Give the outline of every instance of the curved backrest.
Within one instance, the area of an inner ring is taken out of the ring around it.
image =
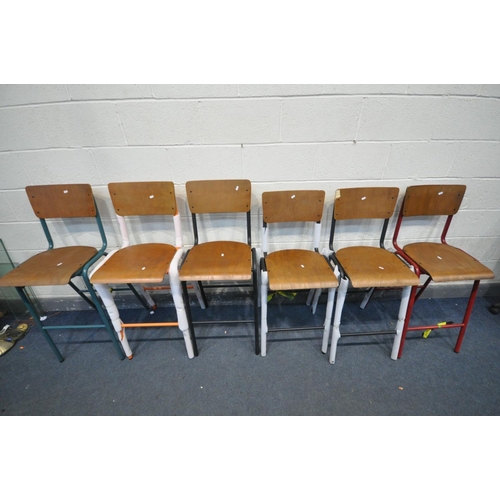
[[[251,181],[244,179],[236,179],[232,180],[210,180],[188,181],[185,186],[190,209],[193,214],[210,213],[224,213],[249,212],[251,207]]]
[[[34,212],[37,217],[41,219],[56,218],[96,217],[96,209],[91,186],[87,184],[59,184],[57,185],[47,185],[27,186],[25,189]]]
[[[409,186],[406,191],[402,209],[402,216],[428,216],[455,215],[458,211],[462,202],[466,189],[466,185],[421,185],[419,186]]]
[[[262,195],[262,201],[263,219],[265,223],[284,222],[321,222],[324,204],[325,192],[321,190],[297,190],[293,191],[282,191],[264,192]]]
[[[116,213],[121,216],[175,215],[177,212],[177,208],[174,183],[165,181],[155,181],[151,182],[128,182],[112,183],[108,184],[109,193]]]
[[[391,187],[362,187],[360,188],[349,188],[339,189],[336,191],[334,208],[334,218],[337,220],[360,219],[367,219],[376,218],[387,219],[391,217],[394,212],[400,189]]]

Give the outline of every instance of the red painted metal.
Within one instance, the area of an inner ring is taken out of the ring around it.
[[[457,353],[459,353],[461,346],[470,317],[477,293],[480,281],[481,280],[476,280],[474,283],[463,320],[463,325],[459,333],[459,336],[456,344],[454,350]]]

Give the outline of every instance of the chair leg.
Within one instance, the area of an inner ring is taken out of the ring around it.
[[[95,304],[71,281],[69,281],[68,285],[77,293],[79,294],[81,298],[85,300],[92,308],[96,310],[97,308]]]
[[[178,326],[183,335],[188,358],[192,359],[195,356],[189,322],[185,304],[184,305],[182,286],[177,274],[171,269],[170,276],[170,285],[177,316]]]
[[[155,302],[146,288],[146,287],[143,283],[140,288],[140,291],[144,299],[147,303],[149,307],[150,310],[156,310],[157,306]]]
[[[331,342],[329,360],[331,364],[335,363],[337,344],[341,336],[340,333],[340,327],[342,312],[347,292],[349,282],[349,278],[341,278],[339,286],[335,310]]]
[[[326,353],[328,348],[328,344],[331,327],[331,323],[336,289],[334,288],[328,288],[328,294],[326,311],[324,327],[324,331],[322,345],[322,352]]]
[[[119,312],[110,291],[108,286],[104,284],[95,284],[94,287],[101,298],[108,314],[116,334],[128,359],[133,359],[133,353],[131,349],[119,316]]]
[[[314,292],[312,300],[310,306],[311,304],[311,310],[312,314],[315,314],[316,312],[317,307],[322,291],[322,289],[315,289]]]
[[[310,307],[312,305],[312,301],[316,291],[316,289],[310,289],[308,295],[306,302],[306,305]]]
[[[38,315],[31,305],[31,303],[25,294],[23,287],[15,287],[21,299],[31,315],[35,323],[41,331],[50,347],[57,358],[59,362],[63,362],[64,358],[56,346],[49,334],[45,329],[38,316]]]
[[[370,300],[376,288],[372,287],[366,293],[359,307],[361,308],[359,309],[365,309],[366,306]]]
[[[255,354],[258,355],[260,354],[259,322],[259,298],[258,277],[257,262],[258,262],[255,249],[253,249],[252,252],[253,259],[252,278],[253,282],[252,291],[253,298],[254,318],[255,347]]]
[[[114,332],[111,324],[103,309],[94,289],[88,278],[87,272],[84,270],[82,273],[82,278],[89,293],[93,302],[94,302],[97,310],[106,330],[107,330],[112,342],[115,349],[120,359],[123,360],[125,356],[119,343],[117,337]]]
[[[416,295],[419,287],[418,285],[412,287],[409,299],[408,306],[407,310],[400,342],[398,357],[399,360],[402,356],[404,345],[411,317],[413,308],[416,300]]]
[[[208,301],[207,301],[203,286],[201,281],[197,281],[199,282],[193,282],[193,286],[197,295],[199,302],[201,298],[201,300],[200,304],[202,309],[206,309],[208,306]]]
[[[477,293],[480,281],[481,280],[476,280],[473,285],[471,293],[462,323],[464,323],[460,330],[459,335],[454,350],[457,353],[459,353],[470,317]]]
[[[261,271],[261,330],[261,355],[266,357],[266,348],[268,327],[267,322],[267,305],[268,283],[268,271]]]
[[[141,295],[139,293],[133,285],[129,283],[127,286],[133,293],[145,309],[149,311],[152,311],[156,309],[156,304],[152,299],[149,293],[144,289],[144,285],[140,285]]]
[[[182,292],[183,300],[185,307],[186,315],[188,323],[189,328],[189,332],[194,355],[196,358],[199,354],[195,334],[194,328],[192,320],[191,311],[189,300],[189,296],[187,290],[187,283],[184,281],[181,282],[182,288]]]
[[[402,296],[399,309],[398,315],[398,319],[396,327],[396,333],[395,338],[393,344],[391,355],[391,359],[396,360],[398,359],[398,355],[400,348],[401,341],[403,329],[405,322],[412,286],[408,286],[403,288],[402,292]]]
[[[206,309],[207,305],[206,300],[206,298],[200,283],[198,282],[193,282],[192,285],[197,298],[201,309]]]

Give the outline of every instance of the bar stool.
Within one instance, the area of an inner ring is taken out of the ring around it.
[[[92,272],[90,279],[104,303],[125,353],[130,360],[133,356],[126,335],[126,328],[178,326],[183,335],[188,357],[193,358],[196,353],[193,346],[182,295],[178,269],[183,254],[181,226],[173,182],[132,182],[110,183],[108,187],[119,225],[123,243],[122,247],[111,252],[107,256]],[[167,275],[177,315],[177,321],[169,322],[123,323],[110,290],[110,284],[155,284],[162,283]],[[175,246],[169,243],[153,243],[131,244],[125,219],[132,216],[171,216],[175,235]]]
[[[318,250],[321,231],[321,222],[324,204],[325,191],[316,190],[298,190],[294,191],[283,191],[265,192],[262,196],[263,224],[262,249],[264,255],[261,260],[261,356],[266,356],[267,333],[298,330],[299,328],[269,328],[267,320],[267,296],[269,290],[275,291],[314,290],[328,289],[328,295],[325,322],[323,327],[306,327],[300,328],[310,330],[319,329],[323,330],[323,344],[328,342],[336,288],[338,287],[338,279],[328,261]],[[313,250],[297,249],[285,249],[268,253],[269,229],[269,224],[282,223],[296,223],[300,225],[305,222],[314,222],[314,231],[312,241]]]
[[[398,358],[402,356],[406,336],[408,331],[424,330],[429,331],[439,328],[461,328],[454,350],[457,354],[460,350],[480,283],[481,279],[494,279],[494,273],[476,259],[457,247],[449,245],[445,240],[454,215],[459,211],[466,189],[465,185],[418,185],[407,187],[393,237],[393,244],[398,254],[414,267],[417,276],[425,275],[429,277],[422,286],[416,285],[412,287]],[[437,283],[467,281],[474,281],[462,322],[445,322],[435,325],[409,326],[413,305],[432,281]],[[431,241],[422,241],[408,244],[401,248],[398,239],[403,220],[408,217],[428,217],[420,225],[426,226],[430,220],[429,217],[446,216],[439,242]]]
[[[89,268],[103,256],[107,245],[107,241],[91,187],[87,184],[61,184],[57,185],[26,186],[26,192],[34,212],[39,219],[48,243],[48,250],[35,255],[5,275],[0,280],[0,286],[15,287],[20,297],[60,363],[64,358],[49,334],[49,330],[104,328],[108,331],[115,349],[120,359],[124,359],[124,355],[107,317],[88,278]],[[24,288],[34,286],[59,286],[68,285],[99,313],[103,324],[87,325],[78,325],[50,326],[42,323],[25,293]],[[89,246],[74,245],[55,248],[51,232],[46,219],[67,219],[82,218],[93,219],[98,229],[101,240],[100,250]],[[84,281],[85,289],[80,289],[72,280],[79,277]],[[85,294],[90,294],[90,300]]]

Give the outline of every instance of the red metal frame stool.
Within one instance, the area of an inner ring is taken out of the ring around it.
[[[460,350],[461,346],[470,317],[480,281],[484,279],[493,279],[494,275],[492,271],[477,260],[462,250],[447,243],[446,238],[453,216],[458,212],[466,190],[466,185],[420,185],[407,188],[396,225],[393,237],[393,244],[396,252],[412,266],[417,276],[426,275],[427,279],[423,285],[414,286],[411,291],[398,357],[402,356],[407,331],[430,330],[441,328],[461,328],[454,350],[457,354]],[[410,320],[414,304],[432,281],[439,283],[446,282],[473,281],[472,289],[463,319],[460,323],[451,322],[441,323],[434,325],[410,326]],[[397,242],[404,217],[431,217],[433,216],[447,216],[439,242],[419,242],[407,244],[402,249]]]

